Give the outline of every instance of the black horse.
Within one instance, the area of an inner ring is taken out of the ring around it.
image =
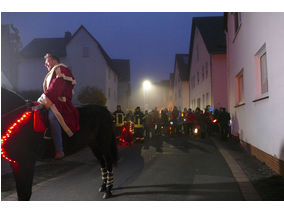
[[[39,150],[42,150],[42,141],[42,133],[38,133],[34,132],[33,121],[33,113],[31,110],[31,104],[26,101],[19,95],[7,89],[1,88],[1,129],[2,134],[1,137],[1,152],[11,160],[11,164],[16,183],[16,185],[18,200],[30,200],[32,193],[32,186],[35,164],[36,160],[39,156]],[[89,146],[93,153],[100,163],[103,183],[98,191],[104,192],[103,198],[105,199],[112,196],[111,190],[113,185],[113,165],[116,165],[118,158],[117,149],[112,124],[112,118],[110,113],[105,107],[94,105],[86,105],[78,108],[80,115],[80,130],[70,138],[63,132],[63,141],[64,151],[68,154],[75,152],[87,145]],[[28,111],[31,112],[29,119],[12,132],[7,132],[13,123],[18,120],[20,116],[24,114]],[[3,139],[5,133],[9,134],[9,138]],[[51,157],[53,153],[49,153]]]

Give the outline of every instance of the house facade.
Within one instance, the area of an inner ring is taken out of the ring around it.
[[[4,72],[5,76],[10,83],[13,88],[17,85],[18,75],[19,55],[19,51],[22,46],[21,40],[19,35],[19,31],[14,25],[10,24],[2,24],[1,27],[1,73]]]
[[[130,109],[130,97],[131,93],[130,82],[130,62],[129,60],[117,59],[113,59],[112,62],[116,71],[118,75],[118,89],[117,94],[118,104],[121,105],[123,111],[126,112],[127,109]]]
[[[184,108],[188,108],[189,106],[189,80],[188,59],[188,54],[176,54],[175,60],[174,75],[173,96],[174,104],[179,110],[183,111]]]
[[[189,99],[190,108],[195,109],[198,107],[204,110],[207,105],[217,108],[223,107],[227,108],[228,104],[226,68],[226,42],[223,24],[223,17],[194,17],[192,23],[192,25],[189,54],[189,69],[190,101]]]
[[[284,18],[284,13],[225,13],[224,20],[225,20],[227,47],[227,61],[229,101],[229,109],[232,119],[232,134],[236,136],[240,139],[242,145],[253,155],[264,162],[279,174],[284,175],[284,133],[283,129],[284,123],[284,114],[282,109],[284,104],[284,75],[283,71],[284,67],[284,56],[283,52],[284,46],[284,30],[283,26]]]
[[[159,82],[152,83],[151,90],[149,93],[148,99],[149,107],[148,109],[153,110],[156,106],[158,110],[160,110],[168,107],[169,89],[169,80],[163,80]]]
[[[47,71],[47,70],[44,66],[44,61],[43,57],[47,52],[51,52],[59,57],[62,63],[66,64],[72,71],[77,84],[75,86],[73,100],[74,105],[81,105],[77,97],[81,89],[87,86],[96,87],[102,91],[107,99],[106,105],[110,111],[115,110],[117,103],[118,76],[113,66],[111,59],[99,43],[87,30],[83,25],[71,36],[70,32],[65,33],[65,38],[41,38],[32,40],[21,52],[22,57],[20,66],[19,67],[19,79],[17,88],[19,91],[36,90],[42,90],[42,83]]]
[[[169,82],[168,97],[168,102],[166,107],[169,109],[173,109],[174,107],[174,99],[173,95],[174,85],[174,73],[170,73],[169,78]]]

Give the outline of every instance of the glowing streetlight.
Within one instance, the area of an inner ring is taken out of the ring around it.
[[[148,92],[151,88],[152,87],[152,83],[148,80],[144,80],[143,83],[144,98],[144,105],[146,110],[148,107]],[[147,102],[146,100],[147,98]]]
[[[150,90],[152,86],[151,82],[149,80],[145,80],[143,83],[143,89],[146,90]]]

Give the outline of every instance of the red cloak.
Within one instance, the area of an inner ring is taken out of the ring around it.
[[[70,69],[66,65],[62,64],[56,64],[46,76],[44,80],[43,87],[44,92],[37,101],[42,104],[47,108],[50,108],[55,115],[58,121],[62,128],[70,137],[79,130],[79,114],[78,110],[74,107],[72,103],[73,89],[76,82],[74,78]]]

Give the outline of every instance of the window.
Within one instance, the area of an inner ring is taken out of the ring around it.
[[[208,78],[208,63],[207,61],[205,65],[206,79]]]
[[[244,101],[244,89],[243,70],[243,68],[235,78],[235,95],[236,105],[242,104]]]
[[[256,93],[257,98],[264,95],[268,93],[268,85],[267,66],[267,58],[266,45],[264,44],[258,51],[255,56],[256,62],[256,75],[257,83],[256,81],[257,95]]]
[[[89,47],[83,47],[82,52],[82,56],[85,58],[89,57]]]
[[[261,81],[261,91],[262,95],[263,93],[267,93],[268,91],[268,87],[267,70],[267,66],[266,51],[260,58],[260,65]]]
[[[241,24],[241,13],[237,12],[235,12],[233,13],[234,19],[234,26],[235,34],[238,32]]]

